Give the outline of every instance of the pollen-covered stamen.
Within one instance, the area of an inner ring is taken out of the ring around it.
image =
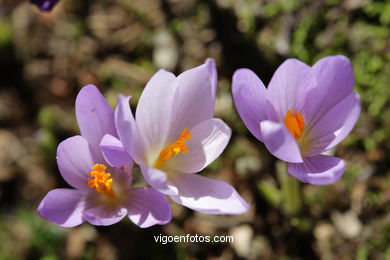
[[[185,143],[186,140],[190,140],[191,138],[191,131],[186,132],[188,131],[185,127],[178,139],[171,144],[165,147],[160,153],[158,158],[155,163],[154,167],[156,168],[160,168],[163,164],[174,156],[181,152],[181,153],[185,154],[188,152],[187,147]]]
[[[96,189],[99,193],[110,196],[113,196],[112,185],[112,181],[111,174],[106,172],[107,167],[105,165],[101,164],[96,164],[91,168],[95,171],[88,172],[90,173],[88,174],[94,178],[88,178],[88,186],[92,189]]]
[[[297,112],[293,111],[295,110],[290,110],[286,113],[285,118],[285,124],[287,128],[291,133],[294,137],[295,139],[299,139],[301,136],[304,129],[304,119],[301,113]]]

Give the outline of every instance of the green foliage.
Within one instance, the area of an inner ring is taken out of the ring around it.
[[[29,209],[25,208],[20,208],[18,212],[19,217],[27,226],[31,232],[30,235],[30,243],[31,247],[39,250],[46,257],[52,260],[55,255],[59,255],[59,250],[64,242],[64,233],[65,229],[61,228],[49,223],[45,220],[41,218],[34,212]]]

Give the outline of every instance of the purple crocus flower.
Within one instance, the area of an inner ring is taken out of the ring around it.
[[[222,120],[213,118],[215,96],[217,84],[217,74],[214,61],[209,58],[205,64],[189,70],[176,77],[171,73],[160,69],[147,84],[139,100],[134,121],[127,99],[123,97],[119,102],[115,120],[120,138],[125,148],[140,167],[145,180],[153,187],[163,193],[168,195],[176,202],[192,209],[209,214],[240,214],[245,212],[249,207],[232,186],[224,182],[208,178],[195,173],[199,172],[217,158],[225,148],[231,136],[231,130]]]
[[[317,185],[327,185],[336,182],[344,172],[345,162],[339,158],[322,154],[334,147],[347,136],[355,124],[359,116],[361,108],[358,94],[353,91],[354,79],[352,67],[348,59],[343,56],[330,56],[320,60],[311,67],[295,59],[288,59],[277,69],[271,80],[267,89],[259,78],[250,69],[239,69],[234,73],[232,86],[233,96],[235,105],[241,118],[250,131],[258,140],[262,141],[270,152],[279,159],[288,162],[288,172],[300,181]]]
[[[40,10],[45,11],[51,11],[54,6],[56,5],[59,0],[30,0],[31,2],[32,3],[38,6]]]
[[[132,182],[131,171],[133,164],[132,160],[123,147],[117,137],[114,120],[114,111],[95,86],[90,85],[83,88],[79,93],[76,100],[76,116],[82,136],[71,137],[60,143],[57,152],[57,163],[64,180],[75,189],[55,189],[49,192],[39,205],[38,212],[40,216],[51,221],[56,224],[65,227],[74,227],[85,221],[95,225],[110,225],[120,221],[126,214],[137,225],[144,228],[152,225],[168,223],[171,219],[171,210],[168,202],[162,194],[152,188],[145,187],[137,188],[130,188]]]

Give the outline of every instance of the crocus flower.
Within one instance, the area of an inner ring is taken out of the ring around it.
[[[288,172],[300,181],[317,185],[327,185],[336,182],[344,172],[345,162],[339,158],[322,154],[334,147],[347,136],[355,124],[360,114],[360,102],[357,93],[353,91],[354,79],[352,67],[348,59],[342,56],[330,56],[320,60],[311,67],[295,59],[288,59],[277,69],[271,80],[267,89],[259,78],[250,69],[239,69],[234,73],[232,87],[234,102],[240,116],[251,133],[264,144],[273,155],[282,160],[288,162]]]
[[[32,3],[38,6],[40,10],[45,11],[51,11],[54,6],[56,5],[59,0],[30,0],[31,2]]]
[[[49,192],[39,205],[38,212],[40,216],[51,221],[56,224],[65,227],[74,227],[85,221],[95,225],[110,225],[120,221],[126,214],[137,225],[141,227],[148,227],[155,224],[165,224],[171,220],[171,210],[168,202],[162,194],[152,188],[144,187],[130,189],[132,181],[131,172],[133,162],[125,151],[117,137],[114,121],[114,111],[95,86],[90,85],[83,88],[78,95],[76,101],[76,114],[80,130],[82,135],[69,138],[60,143],[57,152],[57,163],[63,178],[73,189],[55,189]]]
[[[214,102],[217,84],[217,75],[214,60],[208,59],[205,64],[189,70],[176,77],[171,73],[160,69],[150,80],[143,91],[136,110],[135,119],[133,118],[127,99],[123,97],[119,102],[115,120],[119,135],[124,147],[140,167],[145,180],[153,187],[163,193],[168,195],[176,202],[192,209],[209,214],[240,214],[248,210],[248,205],[240,196],[232,186],[224,182],[208,178],[195,173],[202,170],[219,156],[227,145],[231,135],[231,130],[222,120],[213,118],[214,110]]]

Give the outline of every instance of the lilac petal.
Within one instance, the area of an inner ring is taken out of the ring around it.
[[[107,172],[111,173],[111,178],[113,179],[113,183],[114,187],[116,186],[122,191],[127,190],[131,185],[133,180],[132,173],[133,163],[131,160],[130,162],[120,168],[115,168],[117,167],[110,168]]]
[[[85,210],[83,212],[83,216],[85,220],[94,225],[105,226],[111,225],[117,223],[127,215],[127,209],[123,205],[119,205],[115,206],[109,204],[109,202],[106,204],[102,202],[106,197],[103,198],[102,196],[106,196],[100,194],[96,192],[91,192],[86,200]]]
[[[90,190],[87,184],[89,175],[88,173],[92,171],[91,167],[97,163],[101,163],[103,162],[94,161],[90,151],[90,147],[84,137],[80,136],[74,136],[65,140],[60,143],[57,149],[57,164],[62,176],[68,184],[75,188],[82,190]]]
[[[138,165],[140,166],[142,174],[145,179],[145,181],[155,189],[166,195],[177,195],[178,193],[177,188],[173,186],[171,182],[168,178],[167,173],[155,168],[151,168],[142,164]]]
[[[84,207],[84,203],[85,195],[79,191],[71,189],[56,189],[49,192],[44,198],[41,202],[38,207],[38,213],[41,217],[46,219],[54,223],[63,227],[73,227],[79,225],[84,222],[82,214]]]
[[[352,93],[354,84],[354,78],[352,66],[350,62],[346,57],[339,55],[335,56],[332,56],[321,59],[313,65],[313,73],[315,74],[318,85],[319,86],[311,91],[306,98],[307,102],[309,102],[310,111],[316,115],[308,115],[308,118],[320,117],[329,110],[347,97]],[[315,98],[316,102],[309,101]]]
[[[356,122],[360,114],[361,107],[360,105],[359,96],[353,92],[349,96],[339,103],[329,111],[321,118],[319,118],[317,122],[313,122],[309,127],[307,134],[308,138],[311,138],[308,141],[310,149],[305,152],[305,156],[313,156],[324,152],[330,149],[336,145],[346,137],[352,129]]]
[[[249,207],[248,203],[242,198],[232,186],[222,181],[207,178],[200,175],[188,173],[189,174],[180,174],[171,180],[175,184],[179,191],[179,196],[170,196],[174,201],[182,205],[197,211],[209,214],[241,214],[247,211]]]
[[[185,154],[179,153],[167,162],[167,168],[171,168],[175,171],[185,173],[195,173],[200,171],[215,160],[223,151],[228,143],[231,136],[231,129],[220,119],[213,118],[200,123],[191,130],[192,135],[190,140],[186,141],[187,149],[189,152]]]
[[[51,11],[54,6],[56,5],[59,0],[30,0],[31,2],[39,7],[41,11]]]
[[[172,108],[175,104],[173,102],[177,87],[176,78],[173,74],[164,70],[159,70],[150,80],[147,84],[139,100],[136,112],[136,121],[140,135],[142,135],[144,145],[147,151],[155,150],[155,157],[158,156],[159,151],[161,151],[166,142],[166,139],[170,129],[171,123]],[[129,154],[136,160],[132,153]]]
[[[267,90],[268,94],[268,101],[272,104],[280,122],[284,122],[284,119],[287,112],[292,109],[303,114],[304,118],[306,113],[305,98],[307,93],[316,86],[315,78],[311,68],[301,61],[294,59],[289,59],[282,63],[274,74],[270,82]]]
[[[143,137],[139,135],[135,121],[129,104],[130,96],[127,97],[120,94],[118,96],[118,103],[115,112],[115,120],[117,131],[121,141],[124,148],[127,152],[137,163],[141,163],[144,159],[145,151],[143,144]]]
[[[200,66],[205,66],[207,67],[207,71],[209,74],[211,83],[210,83],[212,91],[213,101],[215,98],[217,89],[218,79],[217,71],[214,59],[208,58],[204,64]]]
[[[175,141],[183,130],[184,128],[191,129],[198,124],[213,117],[214,111],[214,99],[217,86],[216,82],[217,74],[214,60],[208,59],[204,64],[186,71],[181,74],[177,77],[177,88],[173,106],[173,114],[172,126],[168,143]]]
[[[258,139],[262,141],[259,122],[267,119],[266,110],[266,100],[267,94],[266,89],[264,85],[254,72],[248,69],[240,69],[235,72],[233,76],[232,89],[233,97],[236,108],[240,116],[244,123],[252,134]]]
[[[133,160],[131,158],[129,155],[125,150],[120,140],[112,136],[107,134],[103,138],[100,144],[101,150],[104,158],[108,164],[115,167],[119,167],[123,166]]]
[[[129,191],[128,196],[127,207],[128,211],[128,215],[131,221],[142,228],[146,228],[158,224],[162,225],[171,222],[172,214],[171,209],[168,201],[163,194],[157,191],[152,188],[143,187],[141,188],[136,188]]]
[[[92,148],[92,152],[100,151],[99,145],[101,140],[106,133],[115,136],[117,136],[114,119],[114,111],[99,91],[94,85],[88,85],[81,89],[76,99],[76,115],[81,134],[88,142]]]
[[[268,150],[275,156],[280,159],[287,162],[293,162],[298,163],[303,161],[298,145],[296,141],[292,135],[283,124],[278,123],[267,120],[261,122],[260,126],[263,138],[263,141]]]
[[[293,176],[299,180],[303,182],[308,183],[315,185],[327,185],[335,183],[341,176],[344,172],[345,168],[345,164],[344,160],[336,157],[321,155],[316,156],[307,158],[304,159],[304,163],[288,163],[288,172]]]
[[[336,134],[336,138],[325,148],[327,150],[332,148],[342,141],[352,130],[356,123],[360,115],[361,109],[360,99],[358,95],[355,92],[353,95],[355,98],[356,103],[355,103],[343,125],[337,132]]]

